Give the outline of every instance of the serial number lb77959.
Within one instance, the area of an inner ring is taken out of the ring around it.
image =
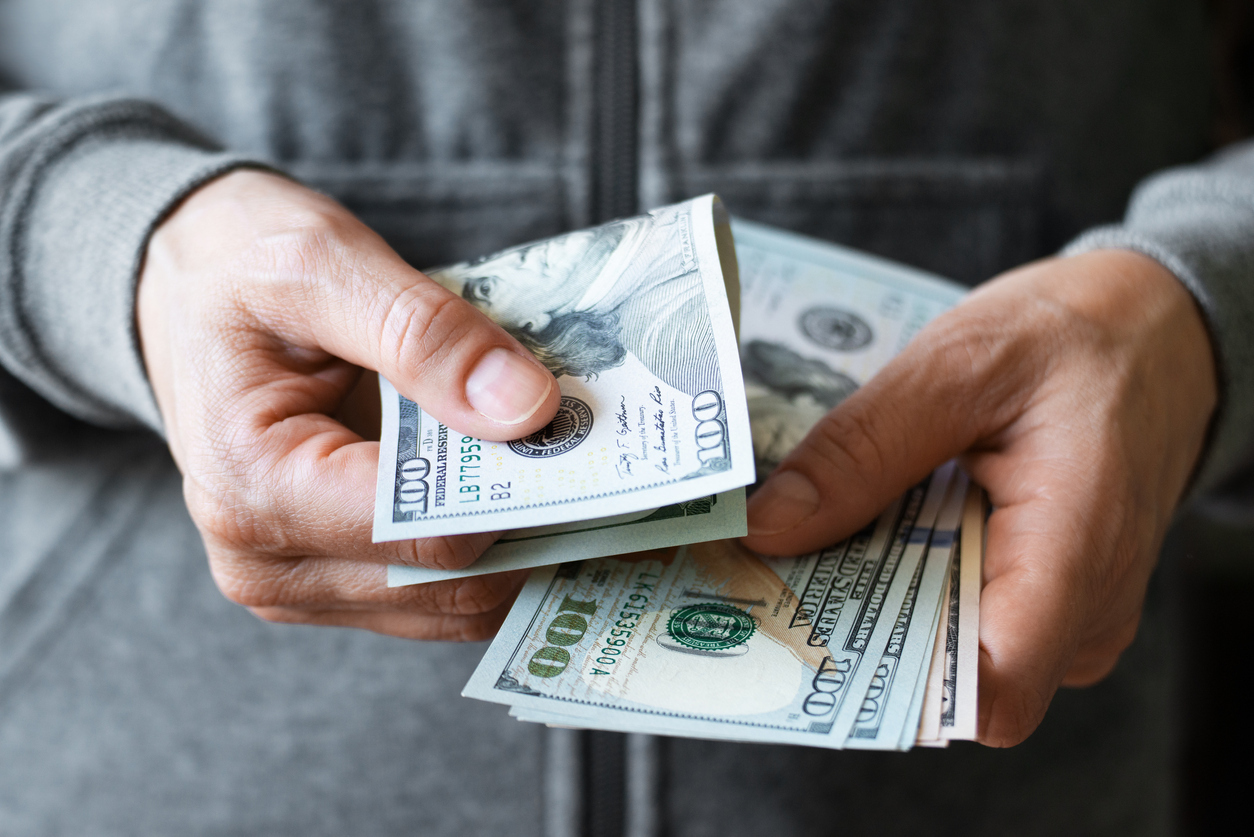
[[[698,460],[704,465],[716,460],[729,458],[730,454],[728,447],[724,403],[719,393],[712,390],[706,390],[695,396],[692,403],[692,414],[698,423],[695,432]]]

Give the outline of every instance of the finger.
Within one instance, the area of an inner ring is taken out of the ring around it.
[[[208,448],[203,455],[207,460],[185,482],[186,501],[211,551],[230,552],[237,550],[266,557],[332,556],[342,560],[454,570],[471,565],[499,536],[494,532],[379,543],[372,543],[375,486],[379,453],[379,443],[367,442],[324,414],[308,413],[267,425],[264,429],[234,434],[234,442],[224,454]]]
[[[274,281],[248,285],[263,297],[254,302],[260,318],[282,336],[301,346],[321,349],[354,364],[382,373],[398,390],[456,431],[490,440],[514,439],[542,428],[554,416],[560,397],[554,377],[519,343],[467,301],[441,287],[403,261],[384,241],[337,204],[323,199],[315,211],[286,220],[298,232],[264,239],[261,257]],[[309,192],[291,183],[295,202],[310,203]]]
[[[797,554],[825,546],[858,529],[915,482],[1014,416],[1026,376],[1032,374],[1022,339],[1007,334],[995,317],[984,317],[979,304],[959,308],[929,326],[872,380],[825,416],[749,501],[749,548],[771,554]]]
[[[271,559],[242,554],[213,556],[211,567],[213,578],[223,595],[234,603],[253,608],[281,607],[328,611],[363,612],[398,612],[457,615],[473,615],[487,612],[512,599],[525,580],[526,571],[498,573],[392,588],[386,587],[386,570],[377,565],[326,557],[290,559]]]
[[[419,614],[396,612],[354,612],[307,610],[292,608],[253,608],[252,613],[269,622],[355,628],[411,640],[475,642],[492,639],[509,612],[510,604],[506,603],[491,612],[469,616]]]
[[[1118,662],[1122,653],[1132,642],[1136,635],[1140,617],[1139,607],[1135,616],[1125,620],[1119,628],[1098,638],[1085,641],[1076,654],[1063,678],[1061,685],[1068,687],[1084,687],[1094,685],[1109,675]]]
[[[1067,593],[1070,587],[1060,576],[1067,574],[1065,561],[1050,561],[1056,549],[1070,552],[1067,542],[1038,531],[1036,510],[1022,506],[997,510],[989,519],[987,554],[1004,556],[1005,570],[987,581],[980,598],[979,735],[981,742],[993,746],[1011,746],[1024,740],[1039,724],[1077,648],[1076,626],[1080,621],[1077,605]]]
[[[1038,472],[1025,478],[1040,489],[1029,499],[999,507],[989,519],[984,586],[980,597],[979,740],[994,746],[1010,746],[1021,742],[1039,725],[1059,685],[1088,685],[1107,675],[1134,635],[1144,586],[1139,569],[1121,570],[1116,537],[1103,524],[1100,506],[1087,500],[1091,486],[1078,477],[1046,476]]]

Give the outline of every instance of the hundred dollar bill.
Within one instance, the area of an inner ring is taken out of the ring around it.
[[[463,693],[470,697],[512,705],[521,717],[559,724],[734,740],[788,742],[840,748],[849,730],[836,727],[843,705],[856,702],[865,689],[850,701],[843,700],[857,667],[848,648],[832,649],[834,636],[860,647],[873,643],[893,579],[911,550],[912,537],[945,492],[942,478],[914,489],[863,531],[829,550],[794,558],[766,558],[749,553],[732,540],[689,545],[664,560],[626,561],[604,558],[535,571]]]
[[[905,509],[918,508],[909,531],[899,530],[898,539],[875,570],[867,594],[857,611],[857,621],[848,631],[838,628],[833,637],[835,646],[830,645],[834,669],[846,675],[847,687],[838,693],[838,711],[835,724],[847,737],[863,710],[863,702],[879,669],[879,664],[896,627],[897,619],[913,580],[916,569],[926,551],[931,532],[955,469],[954,463],[948,463],[904,496]]]
[[[947,577],[942,597],[942,603],[936,627],[930,666],[925,679],[924,694],[920,709],[920,718],[914,742],[915,746],[946,747],[948,741],[940,737],[940,721],[942,709],[946,653],[945,649],[948,634],[953,572]],[[959,556],[955,555],[950,560],[956,562]]]
[[[821,241],[736,219],[732,220],[744,304],[741,317],[742,357],[758,477],[762,479],[826,412],[885,364],[922,325],[957,301],[964,291],[957,285],[927,274]],[[732,493],[611,517],[508,532],[471,567],[457,571],[390,566],[388,584],[395,586],[744,535],[743,496]]]
[[[940,277],[843,247],[734,218],[732,223],[738,260],[743,314],[741,321],[741,355],[759,479],[763,479],[798,444],[821,417],[887,364],[923,326],[958,302],[967,289]]]
[[[951,578],[951,584],[958,592],[951,591],[947,627],[946,651],[940,722],[940,737],[949,740],[975,740],[977,733],[978,711],[979,598],[981,584],[984,549],[986,498],[981,490],[973,488],[967,495],[963,511],[962,532],[956,571]]]
[[[443,570],[393,565],[388,567],[387,583],[389,588],[580,560],[592,557],[619,555],[697,542],[744,536],[747,532],[745,489],[741,488],[726,493],[670,505],[663,508],[565,524],[507,531],[470,566],[459,570]]]
[[[938,670],[942,667],[945,626],[948,610],[949,582],[953,562],[957,560],[957,546],[961,537],[961,512],[959,511],[957,524],[958,530],[950,539],[934,536],[930,546],[928,560],[938,559],[945,568],[943,581],[928,636],[924,658],[924,666],[915,684],[914,692],[899,737],[899,749],[908,750],[919,741],[921,720],[925,702],[932,684],[933,669]],[[964,501],[966,492],[974,489],[968,479],[964,479],[961,489]],[[947,519],[938,523],[938,530],[947,523]],[[951,512],[943,511],[941,516],[948,518]],[[935,656],[939,650],[943,652],[941,657]],[[952,494],[947,503],[954,499]],[[938,555],[932,556],[934,550]]]
[[[961,560],[952,528],[963,515],[968,500],[978,508],[983,499],[982,489],[968,485],[962,476],[951,487],[933,533],[926,560],[944,567],[943,606],[935,608],[922,653],[915,654],[925,662],[913,676],[913,692],[896,741],[890,746],[885,729],[891,725],[880,721],[881,734],[869,742],[856,734],[869,727],[866,700],[855,728],[845,743],[845,747],[908,750],[913,746],[946,747],[950,738],[974,739],[976,712],[976,685],[973,681],[956,692],[965,698],[960,707],[955,700],[952,714],[967,725],[960,730],[951,721],[946,734],[941,733],[941,689],[946,677],[946,638],[951,635],[948,620],[951,565],[953,582],[957,590]],[[616,717],[605,713],[581,712],[578,707],[539,708],[514,705],[508,714],[520,720],[564,727],[613,729],[623,731],[675,735],[675,729],[650,722],[648,717],[632,714]],[[934,691],[930,733],[925,733],[920,725],[925,690],[930,680]],[[962,525],[973,528],[967,544],[981,540],[983,516]],[[905,693],[903,683],[910,678],[898,678],[887,689],[889,706],[897,699],[893,692]],[[978,577],[966,588],[974,610],[978,611]],[[978,638],[974,629],[968,636],[975,638],[967,658],[974,664],[978,653]],[[982,554],[980,546],[968,550],[967,568],[980,566],[970,556]],[[887,680],[882,662],[876,678]],[[902,622],[900,616],[894,637],[901,632]],[[723,737],[729,740],[739,740],[733,732]],[[887,713],[878,713],[874,718],[883,719]],[[884,658],[892,656],[891,644]],[[912,618],[922,618],[923,614],[915,613]],[[969,676],[975,676],[972,664]]]
[[[383,421],[374,528],[375,541],[539,527],[646,512],[738,489],[754,481],[751,436],[738,357],[734,309],[738,308],[738,279],[728,219],[716,197],[709,195],[632,218],[515,248],[472,262],[429,272],[434,280],[465,297],[513,334],[556,375],[563,395],[557,417],[541,431],[513,442],[486,442],[451,431],[382,380]]]
[[[915,691],[908,714],[908,724],[902,731],[899,741],[899,749],[905,751],[924,742],[920,738],[920,730],[925,701],[931,681],[932,666],[939,669],[940,664],[934,657],[938,644],[938,633],[941,629],[942,618],[944,611],[943,602],[948,590],[948,580],[942,590],[942,605],[938,610],[932,624],[927,657],[929,664],[916,683]],[[937,746],[946,746],[947,742],[936,741]]]
[[[944,747],[948,740],[974,740],[977,733],[978,711],[978,657],[979,603],[984,545],[984,521],[988,498],[979,486],[971,485],[964,499],[961,529],[952,557],[944,594],[940,622],[915,744]]]
[[[756,225],[734,220],[745,310],[741,325],[742,353],[760,477],[773,468],[826,412],[885,364],[922,325],[960,299],[962,289],[948,282],[845,249]],[[780,559],[754,558],[782,578],[797,599],[795,627],[808,629],[807,643],[825,644],[851,625],[835,626],[841,612],[858,613],[843,593],[851,577],[862,578],[863,591],[854,595],[855,605],[865,598],[866,578],[877,566],[865,553],[882,558],[890,542],[899,544],[897,564],[905,551],[900,534],[905,530],[917,556],[925,545],[905,593],[932,601],[930,620],[925,612],[912,615],[904,633],[911,658],[921,660],[913,674],[903,669],[899,681],[913,680],[904,711],[897,705],[893,723],[901,727],[896,746],[907,750],[915,739],[938,628],[943,630],[936,582],[947,583],[946,558],[953,548],[952,538],[921,525],[901,527],[901,519],[911,517],[911,493],[881,517],[896,521],[898,535],[867,549],[875,527],[814,556],[782,560],[797,562],[792,571]],[[507,689],[490,699],[511,703],[510,714],[522,720],[565,726],[740,740],[781,740],[723,722],[704,729],[659,713],[619,710],[558,698],[531,700]],[[884,659],[893,657],[892,639],[903,637],[901,613],[911,610],[903,601],[874,675],[882,675]],[[817,681],[827,690],[810,701],[811,710],[845,690],[840,677],[822,677]],[[830,729],[826,736],[807,735],[797,742],[837,747]],[[937,526],[952,530],[952,492]],[[823,335],[823,324],[854,334],[849,340]],[[683,551],[674,561],[688,561],[710,546]],[[927,596],[919,597],[919,587],[930,566]],[[913,509],[919,511],[923,493],[915,489]],[[897,688],[890,688],[886,707],[895,703]],[[869,687],[858,705],[865,711]],[[923,651],[916,648],[923,627]],[[515,610],[534,611],[522,603]],[[915,312],[908,321],[901,312]]]
[[[846,746],[855,749],[900,749],[904,730],[908,727],[910,732],[907,748],[912,745],[919,718],[911,716],[919,683],[925,684],[935,639],[942,594],[950,564],[967,490],[967,478],[958,472],[950,484],[922,560],[918,563],[886,648],[868,690]]]

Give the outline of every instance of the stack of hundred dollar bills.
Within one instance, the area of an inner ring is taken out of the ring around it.
[[[545,429],[511,443],[486,442],[451,431],[382,380],[383,426],[374,533],[377,541],[495,531],[505,533],[473,566],[459,571],[390,567],[390,587],[536,567],[463,694],[508,705],[517,719],[572,727],[841,748],[902,750],[976,737],[979,594],[986,509],[984,494],[952,463],[944,465],[851,538],[814,553],[795,557],[762,556],[744,549],[746,488],[763,479],[826,413],[887,363],[920,328],[961,299],[963,288],[931,275],[816,240],[728,217],[716,196],[705,196],[643,215],[511,249],[470,263],[429,271],[432,278],[470,301],[516,336],[556,374],[562,393],[560,412]]]

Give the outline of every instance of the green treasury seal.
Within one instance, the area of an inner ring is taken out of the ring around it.
[[[736,607],[720,603],[705,603],[686,606],[673,611],[667,624],[667,633],[674,641],[691,648],[702,650],[726,650],[745,643],[755,631],[756,623],[752,616]]]

